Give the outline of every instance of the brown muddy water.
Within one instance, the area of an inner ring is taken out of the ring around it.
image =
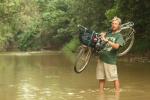
[[[62,53],[58,52],[34,52],[30,53],[1,53],[0,56],[0,100],[150,100],[150,63],[120,62],[118,64],[118,68],[119,76],[121,83],[121,90],[120,94],[115,94],[113,87],[113,83],[109,82],[106,85],[105,92],[103,95],[99,95],[98,83],[95,77],[96,61],[95,59],[92,59],[87,67],[87,69],[80,74],[76,74],[73,69],[73,56],[68,54],[67,56]]]

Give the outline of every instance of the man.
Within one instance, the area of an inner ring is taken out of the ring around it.
[[[113,81],[115,86],[115,91],[118,92],[120,91],[120,84],[118,78],[116,62],[117,60],[117,52],[120,47],[123,46],[124,42],[122,35],[118,32],[120,32],[121,19],[117,17],[114,17],[112,20],[112,28],[111,26],[112,32],[108,33],[107,34],[103,32],[103,34],[102,32],[100,38],[107,43],[106,45],[100,54],[99,57],[97,65],[96,73],[96,77],[99,81],[100,93],[103,93],[104,91],[105,80],[106,81]]]

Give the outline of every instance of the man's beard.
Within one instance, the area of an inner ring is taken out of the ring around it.
[[[119,26],[118,28],[114,29],[112,27],[112,31],[115,32],[121,29],[120,28]]]

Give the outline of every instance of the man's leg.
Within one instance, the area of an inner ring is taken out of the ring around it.
[[[99,80],[99,83],[100,93],[103,93],[104,91],[105,80]]]
[[[120,92],[120,84],[119,80],[115,80],[114,83],[115,87],[115,91],[118,92]]]
[[[107,81],[113,81],[114,83],[116,93],[117,92],[121,91],[120,90],[120,84],[118,79],[117,66],[115,65],[104,63],[104,65],[106,76]]]
[[[99,59],[98,60],[96,71],[96,77],[99,82],[99,85],[100,93],[103,93],[104,92],[105,78],[104,66],[104,62]]]

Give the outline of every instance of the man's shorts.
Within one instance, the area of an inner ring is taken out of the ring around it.
[[[116,65],[108,64],[104,62],[99,59],[98,60],[96,71],[96,78],[99,80],[103,80],[104,79],[108,81],[111,81],[118,80],[117,67]]]

